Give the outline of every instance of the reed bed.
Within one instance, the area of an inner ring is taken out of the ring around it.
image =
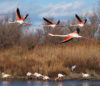
[[[71,66],[75,65],[77,66],[75,70],[74,69],[74,73],[82,73],[80,72],[94,73],[99,74],[100,72],[100,44],[98,43],[91,43],[82,42],[78,43],[73,43],[59,44],[53,45],[55,44],[38,45],[35,46],[34,49],[30,50],[25,49],[18,46],[12,47],[14,48],[5,49],[1,49],[0,52],[0,73],[4,72],[7,73],[8,73],[14,76],[25,76],[28,71],[33,73],[36,72],[40,72],[38,73],[49,75],[51,77],[53,77],[57,76],[58,73],[61,73],[66,74],[66,75],[71,73]]]

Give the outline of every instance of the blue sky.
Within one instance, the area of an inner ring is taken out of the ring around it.
[[[95,10],[95,7],[97,3],[98,0],[0,0],[0,14],[4,14],[8,13],[15,12],[17,7],[20,8],[22,14],[27,13],[29,13],[30,16],[29,17],[33,20],[31,21],[35,24],[33,25],[39,25],[42,21],[42,17],[54,17],[56,21],[57,20],[59,19],[63,20],[66,20],[71,17],[75,17],[73,16],[77,13],[81,15],[83,15],[87,13],[87,12],[91,15],[94,8]]]

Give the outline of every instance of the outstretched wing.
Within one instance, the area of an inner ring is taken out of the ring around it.
[[[75,16],[79,24],[83,22],[82,21],[78,15],[76,14]]]
[[[49,24],[54,24],[52,22],[43,17],[44,21],[45,21]]]
[[[24,20],[30,15],[26,14],[26,16],[21,19]]]
[[[74,38],[71,36],[69,36],[63,40],[62,43],[64,43],[72,40]]]
[[[17,9],[16,12],[17,19],[20,20],[21,18],[20,12],[18,7]]]

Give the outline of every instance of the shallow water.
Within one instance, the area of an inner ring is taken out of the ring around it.
[[[49,82],[35,81],[0,81],[0,86],[100,86],[100,81],[69,81],[59,82],[55,82],[51,81]]]

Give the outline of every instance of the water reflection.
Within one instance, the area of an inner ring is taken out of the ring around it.
[[[58,85],[56,86],[63,86],[63,82],[58,82]]]
[[[43,82],[43,86],[49,86],[49,83],[47,82]]]
[[[90,82],[86,81],[68,81],[60,82],[56,82],[52,81],[48,82],[44,81],[46,82],[40,81],[0,81],[0,86],[100,86],[100,81],[95,82],[97,81],[88,81]]]
[[[83,85],[84,86],[90,86],[88,82],[84,82]]]
[[[5,86],[9,86],[9,82],[7,81],[2,81],[2,84],[0,85]]]
[[[27,81],[27,86],[32,86],[32,82],[31,81]]]

